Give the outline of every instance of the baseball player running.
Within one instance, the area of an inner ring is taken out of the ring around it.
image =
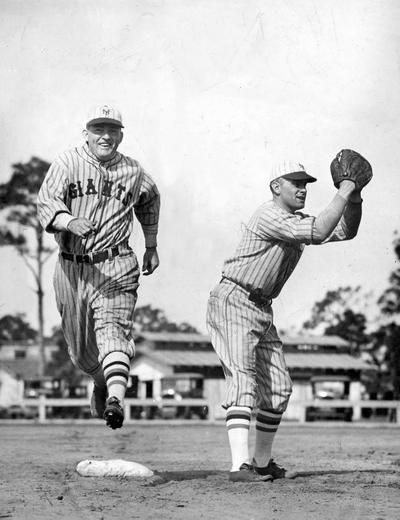
[[[356,236],[361,218],[361,189],[372,178],[372,171],[368,162],[357,153],[349,150],[342,150],[331,166],[333,180],[338,191],[328,206],[316,218],[299,212],[305,205],[308,184],[316,181],[301,164],[289,161],[279,164],[271,172],[269,184],[273,199],[260,205],[245,228],[236,253],[225,261],[220,282],[210,293],[207,311],[207,326],[213,346],[223,367],[227,385],[226,399],[222,406],[226,409],[226,424],[232,461],[229,479],[234,482],[255,482],[291,476],[271,458],[273,441],[292,391],[292,382],[285,362],[281,341],[273,322],[272,302],[279,294],[298,262],[306,245],[348,240]],[[254,408],[256,435],[254,454],[250,460],[248,443],[251,415]]]
[[[122,427],[124,417],[123,404],[129,376],[130,362],[134,355],[134,343],[132,338],[133,320],[140,270],[136,256],[128,242],[132,230],[134,214],[140,223],[145,237],[145,250],[142,268],[143,275],[150,275],[158,266],[157,239],[160,199],[156,184],[137,161],[117,151],[123,137],[121,113],[107,104],[92,109],[83,132],[86,144],[63,153],[52,164],[38,193],[38,218],[46,231],[54,234],[60,249],[54,276],[54,284],[57,307],[62,319],[62,326],[72,363],[94,379],[91,407],[93,417],[103,417],[111,429]]]

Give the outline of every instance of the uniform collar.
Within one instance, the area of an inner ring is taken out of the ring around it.
[[[108,167],[118,163],[121,159],[122,155],[117,151],[114,156],[110,159],[106,161],[100,161],[95,155],[91,153],[88,147],[87,143],[85,143],[82,148],[84,157],[91,162],[93,162],[97,165],[102,165],[100,166]]]

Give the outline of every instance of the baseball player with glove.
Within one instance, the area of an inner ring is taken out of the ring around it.
[[[93,109],[89,115],[84,132],[85,144],[61,154],[51,165],[38,194],[38,218],[45,231],[54,234],[60,249],[54,276],[54,284],[57,306],[61,316],[63,329],[72,363],[92,377],[94,384],[91,405],[92,416],[104,418],[107,425],[113,429],[122,427],[124,417],[123,404],[129,377],[130,361],[134,355],[134,343],[132,338],[133,320],[140,270],[136,256],[128,242],[131,234],[135,215],[141,225],[145,239],[145,250],[142,269],[144,275],[149,275],[158,267],[157,238],[160,203],[160,197],[156,184],[137,161],[117,151],[123,137],[121,112],[108,105],[102,105]]]
[[[273,200],[264,203],[257,209],[246,226],[235,254],[224,262],[221,282],[210,293],[207,310],[207,326],[213,346],[223,367],[227,385],[226,399],[222,406],[226,409],[226,424],[232,460],[229,479],[234,482],[255,482],[287,477],[288,473],[271,458],[273,441],[292,391],[292,382],[285,362],[281,341],[273,322],[272,302],[278,295],[299,261],[305,246],[352,239],[356,236],[361,219],[362,207],[361,189],[372,179],[371,165],[359,154],[351,150],[342,150],[332,162],[331,171],[334,184],[338,191],[328,206],[316,218],[301,212],[305,204],[308,184],[316,181],[300,163],[287,161],[277,165],[271,172],[269,182]],[[255,415],[256,440],[254,454],[250,459],[248,443],[250,423],[253,408]]]

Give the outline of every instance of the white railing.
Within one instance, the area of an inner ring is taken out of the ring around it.
[[[361,400],[355,401],[351,400],[329,399],[315,399],[310,401],[291,401],[289,405],[298,407],[300,414],[298,418],[299,422],[302,423],[306,422],[306,410],[311,407],[316,408],[352,408],[353,412],[352,419],[355,422],[359,421],[362,417],[362,409],[389,409],[395,411],[395,422],[400,425],[400,401],[388,400]]]
[[[193,407],[199,408],[204,407],[208,407],[208,420],[214,420],[215,418],[212,407],[209,407],[208,401],[204,399],[195,399],[185,398],[180,400],[170,399],[134,398],[125,398],[124,407],[125,422],[131,421],[131,407],[140,407],[146,409],[152,408],[161,410],[170,407],[180,407],[178,408]],[[39,422],[47,422],[47,408],[74,407],[78,407],[87,408],[89,404],[88,398],[52,398],[42,395],[37,398],[28,398],[23,401],[23,406],[38,407],[38,418]]]
[[[306,423],[306,411],[308,407],[325,408],[352,408],[353,412],[352,418],[353,422],[359,421],[362,417],[362,409],[389,409],[394,411],[394,422],[400,425],[400,401],[388,400],[361,400],[357,401],[345,400],[328,400],[314,399],[316,400],[300,401],[294,400],[290,402],[290,406],[297,409],[297,420],[301,423]],[[144,409],[161,409],[165,407],[208,407],[208,414],[207,421],[213,421],[216,419],[216,409],[221,407],[213,405],[206,399],[184,399],[180,400],[168,399],[159,400],[148,398],[149,399],[137,398],[126,398],[124,404],[125,422],[131,421],[131,407],[140,407]],[[87,409],[89,402],[88,398],[50,398],[42,395],[37,398],[28,398],[23,401],[23,406],[38,407],[38,421],[44,423],[48,421],[47,412],[47,408],[55,407],[83,407]]]

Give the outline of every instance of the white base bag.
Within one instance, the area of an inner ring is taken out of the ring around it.
[[[78,463],[76,470],[81,476],[95,477],[93,476],[102,477],[125,477],[144,478],[148,478],[154,475],[154,472],[142,464],[120,459],[112,459],[110,460],[84,460]]]

